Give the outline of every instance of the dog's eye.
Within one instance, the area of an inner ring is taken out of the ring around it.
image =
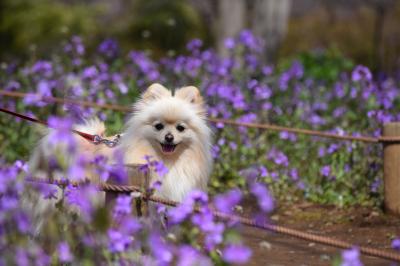
[[[159,131],[163,129],[164,127],[165,126],[161,123],[158,123],[154,125],[155,129]]]
[[[181,125],[177,125],[176,128],[179,132],[183,132],[185,129],[185,127]]]

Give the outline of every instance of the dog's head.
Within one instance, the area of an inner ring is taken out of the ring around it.
[[[175,154],[179,154],[186,149],[196,145],[208,145],[210,135],[210,131],[205,121],[206,113],[204,103],[199,91],[196,87],[190,86],[181,88],[175,91],[174,96],[171,91],[159,84],[153,84],[143,93],[141,99],[134,107],[134,118],[136,127],[131,130],[138,130],[141,137],[149,142],[153,147],[156,152],[163,156],[171,156]]]

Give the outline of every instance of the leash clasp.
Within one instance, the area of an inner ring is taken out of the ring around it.
[[[113,140],[109,140],[101,137],[98,135],[94,135],[93,142],[96,145],[100,144],[104,144],[108,147],[110,148],[114,148],[119,142],[121,136],[119,133]]]

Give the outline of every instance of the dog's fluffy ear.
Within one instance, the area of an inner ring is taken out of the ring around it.
[[[154,100],[156,99],[160,99],[164,97],[170,97],[171,95],[171,91],[170,91],[159,83],[152,83],[154,84],[150,85],[142,95],[142,99],[147,102],[148,101]]]
[[[196,104],[202,105],[203,103],[203,98],[201,97],[199,89],[193,86],[186,86],[188,87],[183,87],[179,89],[175,92],[175,97],[185,100],[191,103]]]

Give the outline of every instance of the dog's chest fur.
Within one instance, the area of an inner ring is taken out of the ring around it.
[[[168,198],[172,200],[181,202],[188,193],[189,192],[194,189],[200,189],[205,191],[207,186],[208,176],[207,169],[209,168],[204,157],[196,155],[195,156],[193,151],[184,152],[179,159],[175,161],[164,161],[165,164],[169,171],[164,177],[160,178],[162,185],[159,194],[164,197]],[[184,159],[186,155],[188,158]],[[158,178],[154,177],[153,180]]]

